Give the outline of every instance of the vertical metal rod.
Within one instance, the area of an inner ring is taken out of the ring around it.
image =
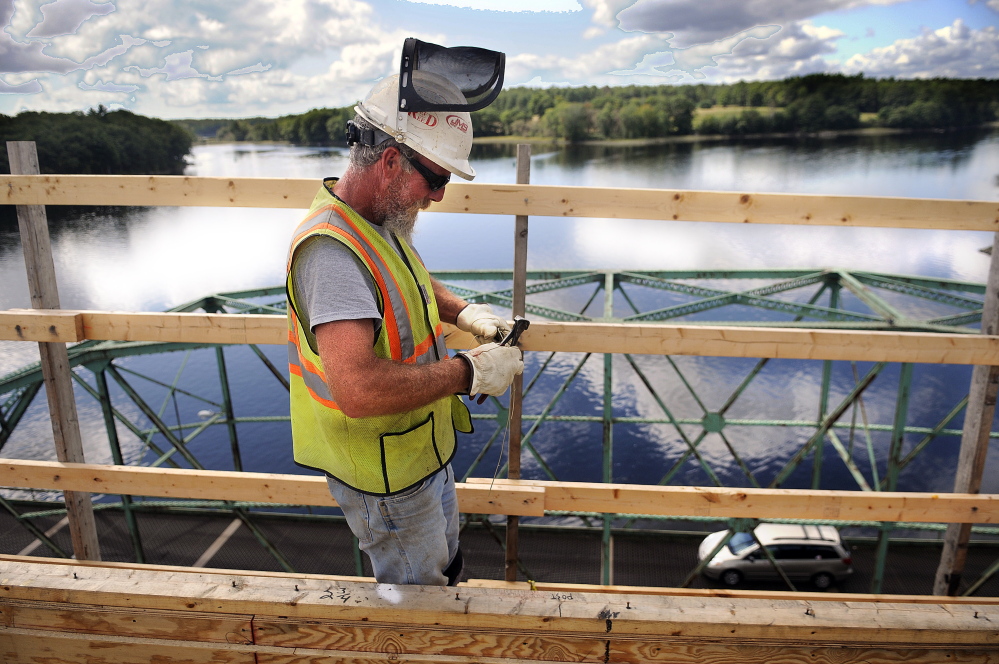
[[[113,365],[109,365],[107,369],[112,377],[122,388],[128,396],[168,441],[191,464],[192,468],[201,470],[205,469],[201,464],[186,447],[185,443],[172,433],[169,428],[132,387],[116,370]]]
[[[58,556],[64,558],[70,558],[70,555],[64,551],[42,531],[29,520],[24,518],[7,500],[0,496],[0,506],[13,516],[19,524],[31,533],[37,539],[52,550]]]
[[[911,391],[911,383],[913,368],[912,363],[902,363],[900,373],[899,384],[886,476],[886,491],[895,491],[897,487],[902,449],[904,444],[905,427]],[[880,593],[882,588],[892,524],[884,522],[880,528],[876,550],[875,569],[871,584],[870,593]]]
[[[60,462],[79,463],[85,462],[66,343],[41,342],[39,349],[57,457]],[[38,205],[16,207],[32,307],[36,309],[59,309],[60,305],[45,208]],[[64,495],[75,556],[79,560],[101,560],[101,555],[90,493],[64,490]],[[11,175],[28,175],[41,173],[34,141],[8,141],[7,146]]]
[[[976,493],[980,491],[985,463],[989,446],[989,440],[999,389],[999,367],[975,366],[973,371],[954,485],[954,493]],[[933,591],[934,595],[956,595],[959,589],[966,561],[968,543],[970,539],[970,524],[949,524],[945,536],[943,550],[936,574]],[[994,236],[981,323],[981,333],[991,335],[999,334],[999,232]]]
[[[243,471],[236,428],[228,378],[223,350],[223,347],[217,346],[215,349],[219,373],[219,377],[223,400],[223,412],[225,416],[229,439],[233,458],[234,470],[239,471]]]
[[[121,413],[112,407],[112,413],[116,419],[120,422],[135,435],[138,439],[143,440],[146,435],[140,428]],[[100,398],[98,392],[84,380],[75,374],[73,375],[74,380],[93,398],[99,400]],[[145,439],[143,445],[154,451],[157,455],[162,457],[163,453],[156,445]],[[168,460],[171,465],[176,468],[180,467],[176,462],[171,459],[163,459],[164,461]]]
[[[259,348],[256,344],[249,344],[249,348],[253,351],[268,369],[277,379],[285,389],[290,391],[290,385],[288,380],[280,371]]]
[[[793,472],[810,451],[817,438],[824,436],[827,430],[833,426],[847,409],[868,387],[886,365],[886,362],[879,362],[873,366],[865,376],[832,412],[824,418],[816,432],[785,464],[784,468],[780,471],[770,483],[769,488],[778,488]]]
[[[5,422],[5,427],[0,433],[0,451],[12,433],[41,388],[42,384],[40,381],[26,387],[19,397]]]
[[[269,540],[260,528],[251,521],[248,511],[244,509],[233,506],[233,503],[227,501],[227,504],[232,507],[233,514],[243,522],[259,542],[276,560],[285,572],[296,573],[295,569],[291,564]]]
[[[519,214],[515,218],[514,254],[512,314],[523,316],[526,310],[526,281],[528,238],[528,216]],[[509,434],[508,479],[520,479],[521,462],[522,412],[523,377],[518,375],[511,386],[509,414]],[[505,580],[516,581],[518,572],[519,526],[519,516],[507,516],[506,539]],[[529,144],[518,144],[517,149],[516,184],[530,184],[530,161],[531,149]]]
[[[94,371],[98,389],[98,393],[113,460],[116,465],[125,465],[117,432],[106,376],[103,368]],[[132,496],[122,494],[121,497],[126,524],[130,533],[136,563],[145,563],[140,534],[135,514],[132,509]]]
[[[605,352],[604,357],[602,438],[603,444],[603,483],[613,483],[613,426],[612,422],[613,412],[613,397],[612,354]],[[610,586],[613,582],[613,538],[610,530],[615,514],[603,514],[603,522],[601,567],[601,584]],[[604,318],[613,318],[613,299],[615,287],[615,276],[613,272],[608,272],[605,277],[604,292]]]
[[[827,413],[831,382],[832,362],[827,360],[823,362],[822,378],[817,421],[821,422]],[[822,465],[824,456],[824,437],[820,437],[815,443],[813,457],[813,470],[811,488],[816,491],[821,488]],[[840,287],[837,283],[830,291],[829,308],[838,309],[838,296]]]

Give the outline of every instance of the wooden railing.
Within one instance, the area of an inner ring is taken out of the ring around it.
[[[458,485],[459,508],[466,513],[530,516],[543,516],[546,511],[590,512],[665,516],[941,523],[962,522],[981,524],[999,523],[999,494],[942,494],[911,492],[875,492],[661,486],[472,478]],[[336,506],[323,477],[259,473],[118,466],[4,459],[0,461],[0,486],[207,500],[227,500],[296,505]]]
[[[988,202],[855,197],[454,183],[448,186],[445,198],[430,209],[438,212],[759,223],[994,231],[999,229],[999,204]],[[527,516],[554,510],[728,517],[940,522],[966,524],[999,522],[999,496],[970,493],[936,494],[665,487],[496,480],[487,486],[474,481],[461,485],[462,510]],[[627,325],[592,323],[549,323],[537,321],[521,339],[524,350],[706,355],[710,356],[967,364],[999,367],[999,336],[990,335],[757,328],[704,325]],[[307,208],[319,183],[315,180],[122,176],[70,176],[0,175],[0,203],[22,206],[57,205],[226,206]],[[115,467],[5,460],[0,466],[0,486],[197,498],[252,499],[303,504],[333,504],[321,478]],[[98,339],[216,343],[286,343],[285,320],[271,316],[64,311],[48,309],[0,311],[0,339],[61,343]],[[991,422],[985,392],[974,396],[968,408],[983,422]],[[468,347],[471,339],[450,327],[448,341],[450,347]],[[986,302],[996,299],[994,254]],[[993,330],[993,324],[983,316],[983,330]]]
[[[943,364],[999,364],[999,337],[956,333],[891,332],[701,325],[581,323],[537,321],[521,336],[520,348],[531,351],[615,353],[827,360],[880,361]],[[287,344],[287,323],[282,316],[250,314],[152,313],[58,310],[0,310],[0,340],[72,343],[87,340],[107,340],[231,344]],[[468,348],[475,344],[472,336],[449,325],[444,326],[449,348]]]
[[[444,199],[428,208],[434,212],[477,214],[699,221],[743,223],[908,228],[993,231],[999,230],[999,205],[993,202],[877,197],[808,195],[567,186],[484,184],[455,182],[448,185]],[[309,208],[319,183],[311,179],[162,176],[0,175],[0,204],[31,205],[206,206],[274,208]]]

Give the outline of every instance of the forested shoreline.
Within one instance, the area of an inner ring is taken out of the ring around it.
[[[978,126],[999,119],[999,79],[875,79],[834,74],[817,74],[780,80],[713,85],[529,88],[506,88],[492,105],[471,115],[476,137],[503,136],[538,137],[572,141],[608,139],[649,139],[673,136],[706,135],[805,134],[830,130],[840,131],[869,127],[915,130],[948,129]],[[279,141],[316,146],[343,145],[344,124],[353,117],[353,105],[347,107],[314,109],[302,114],[271,118],[184,120],[177,123],[204,139],[227,141]]]
[[[50,174],[182,174],[186,165],[186,159],[196,138],[189,131],[171,122],[137,115],[125,110],[109,111],[102,106],[84,113],[23,112],[15,116],[0,115],[0,136],[5,141],[35,141],[41,173]],[[7,153],[4,148],[0,153],[0,172],[10,173]]]
[[[630,139],[654,139],[678,136],[731,136],[810,133],[876,127],[911,130],[942,130],[977,126],[999,120],[999,79],[934,79],[918,80],[872,79],[856,76],[818,74],[781,80],[714,85],[533,88],[506,88],[492,105],[471,115],[476,137],[510,136],[571,141]],[[344,126],[354,113],[352,106],[314,109],[302,114],[276,118],[210,119],[166,121],[137,115],[125,110],[109,111],[102,106],[84,113],[23,112],[15,116],[0,115],[0,136],[5,140],[35,140],[43,173],[97,174],[182,174],[187,156],[195,140],[248,141],[277,141],[306,146],[344,145]],[[0,149],[0,170],[9,172],[6,151]]]

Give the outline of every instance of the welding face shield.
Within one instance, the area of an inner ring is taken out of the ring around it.
[[[404,44],[400,65],[398,110],[406,112],[433,111],[447,111],[472,112],[486,107],[495,100],[502,88],[505,68],[505,53],[474,47],[445,47],[408,37]],[[442,102],[432,96],[422,94],[421,89],[414,84],[414,75],[418,72],[428,73],[444,78],[460,91],[463,99],[450,102]]]
[[[387,77],[378,83],[355,109],[360,116],[376,128],[375,132],[361,132],[348,122],[348,145],[353,141],[373,145],[390,137],[412,148],[436,164],[465,179],[472,180],[476,174],[468,161],[472,140],[471,111],[482,109],[493,101],[501,90],[505,63],[505,54],[472,47],[447,48],[410,38],[405,43],[401,60],[400,74]]]

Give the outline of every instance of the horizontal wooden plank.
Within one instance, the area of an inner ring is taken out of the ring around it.
[[[785,647],[826,646],[920,649],[949,647],[999,649],[996,606],[984,604],[921,604],[799,600],[791,596],[780,600],[589,593],[555,594],[547,592],[465,587],[400,586],[285,577],[205,575],[196,570],[165,572],[0,561],[0,603],[15,601],[66,603],[158,612],[189,609],[204,613],[253,614],[253,624],[277,626],[267,635],[273,643],[254,643],[254,647],[275,647],[298,638],[290,624],[310,624],[313,631],[302,638],[315,644],[332,637],[338,651],[363,653],[368,648],[364,630],[372,628],[414,634],[414,644],[436,639],[440,644],[455,636],[455,648],[474,643],[478,634],[498,643],[511,633],[543,639],[590,639],[627,653],[626,643],[669,644],[749,644]],[[490,656],[516,656],[516,651],[493,650]],[[407,652],[406,638],[396,639],[400,654]],[[323,635],[325,626],[340,630]],[[447,655],[472,655],[466,651]]]
[[[10,621],[7,626],[24,629],[45,629],[88,634],[109,634],[195,641],[207,643],[251,643],[253,639],[252,616],[232,614],[144,609],[140,620],[136,619],[135,611],[127,608],[60,603],[5,600],[2,608],[10,614]]]
[[[51,631],[10,630],[6,633],[0,630],[0,655],[6,655],[5,664],[146,664],[246,663],[251,664],[454,664],[523,664],[534,661],[592,662],[684,664],[846,664],[896,663],[903,664],[997,664],[999,656],[994,650],[944,647],[932,649],[902,648],[854,648],[831,645],[820,647],[798,644],[777,645],[692,643],[666,639],[653,643],[623,641],[618,639],[590,640],[587,648],[597,654],[587,657],[576,649],[580,640],[553,637],[509,636],[502,640],[511,642],[508,651],[525,656],[492,657],[476,652],[474,647],[452,649],[452,653],[465,651],[471,654],[399,652],[400,640],[384,629],[384,636],[377,645],[387,650],[373,651],[257,645],[233,645],[209,648],[197,643],[109,636],[83,637]],[[493,641],[487,636],[478,636],[474,642]],[[445,644],[434,641],[435,649],[445,649]],[[499,644],[482,650],[502,650]],[[538,651],[546,654],[543,658],[531,657]],[[446,641],[454,640],[457,636],[447,634]],[[529,648],[537,642],[541,647]]]
[[[535,185],[515,185],[458,182],[448,185],[444,199],[430,208],[434,212],[571,217],[585,217],[809,225],[932,228],[993,231],[999,229],[999,206],[995,202],[879,197],[842,196]],[[53,205],[228,206],[274,208],[307,208],[320,184],[319,180],[275,178],[232,178],[173,176],[1,175],[2,203],[22,205]]]
[[[131,313],[80,311],[86,339],[130,341],[160,341],[198,343],[271,344],[286,344],[288,339],[287,322],[283,316],[251,314],[241,315],[194,313],[160,313],[146,312]]]
[[[157,468],[2,459],[0,463],[0,486],[162,497],[214,500],[230,500],[299,505],[336,506],[336,502],[330,494],[324,477],[227,471]],[[545,488],[529,486],[517,487],[459,483],[457,487],[460,510],[468,513],[543,516]]]
[[[0,175],[0,199],[4,204],[25,205],[97,205],[120,206],[218,206],[276,208],[308,208],[321,183],[319,179],[265,178],[242,178],[132,175],[107,176],[87,175]]]
[[[612,585],[608,586],[572,583],[534,582],[533,591],[560,592],[613,593],[625,595],[650,595],[778,600],[791,597],[812,602],[872,602],[906,604],[954,604],[999,605],[999,597],[981,597],[873,594],[821,592],[797,592],[790,594],[785,590],[768,591],[721,588],[682,588]],[[167,572],[190,571],[190,567],[103,561],[68,561],[64,558],[54,558],[0,554],[0,562],[60,565],[72,564],[77,567],[93,567],[126,570],[141,570]],[[289,579],[289,573],[257,570],[242,570],[218,568],[198,568],[200,574],[230,577],[266,577],[278,579]],[[525,591],[533,589],[529,582],[511,582],[488,579],[467,579],[459,583],[458,587],[470,587]],[[294,573],[293,577],[334,583],[343,582],[373,583],[373,577]],[[0,622],[3,618],[4,606],[0,603]]]
[[[542,516],[543,510],[683,516],[706,516],[732,518],[861,520],[945,523],[999,523],[999,495],[898,492],[877,492],[707,487],[684,487],[471,478],[458,485],[459,507],[463,512],[528,516]],[[219,471],[154,468],[5,459],[0,461],[0,486],[197,499],[234,500],[309,505],[336,505],[322,477]]]
[[[75,311],[14,309],[0,312],[0,340],[17,341],[52,342],[70,343],[85,340],[82,317]]]
[[[257,664],[253,647],[245,645],[211,644],[194,641],[180,641],[104,634],[86,635],[54,630],[32,630],[13,628],[0,631],[0,660],[6,664],[250,664]]]
[[[655,486],[496,479],[494,485],[531,485],[545,488],[545,510],[680,516],[773,519],[866,520],[900,522],[957,523],[999,523],[999,494],[975,494],[843,491],[712,487]],[[469,478],[468,483],[488,483],[489,479]]]
[[[964,334],[897,332],[687,325],[535,322],[521,337],[520,348],[531,351],[691,355],[733,357],[999,365],[999,336]],[[25,329],[50,341],[77,342],[81,338],[101,340],[238,344],[287,344],[287,323],[283,316],[251,314],[150,313],[38,310],[0,310],[0,340],[27,340]],[[474,343],[470,335],[458,332],[453,326],[445,325],[448,346],[453,349],[468,348]],[[51,321],[66,320],[62,326],[53,326]],[[70,323],[74,315],[78,318],[75,326]]]
[[[886,332],[722,326],[636,325],[630,324],[533,322],[519,345],[526,350],[553,350],[576,352],[688,355],[727,357],[840,360],[993,365],[999,362],[999,337],[981,335],[902,332]]]
[[[987,201],[963,201],[882,197],[840,196],[652,189],[455,183],[449,186],[447,195],[432,211],[513,215],[695,221],[745,223],[951,229],[956,230],[999,230],[999,204]]]
[[[636,595],[656,595],[700,597],[758,599],[781,600],[789,597],[816,602],[823,601],[922,604],[947,604],[951,603],[999,605],[999,597],[980,597],[917,595],[901,595],[797,591],[790,595],[787,590],[746,590],[726,588],[687,588],[584,584],[537,581],[527,582],[514,582],[489,579],[469,579],[461,584],[471,587],[518,590],[529,590],[559,594],[579,592],[592,593],[612,593]],[[49,559],[57,564],[65,559]]]

